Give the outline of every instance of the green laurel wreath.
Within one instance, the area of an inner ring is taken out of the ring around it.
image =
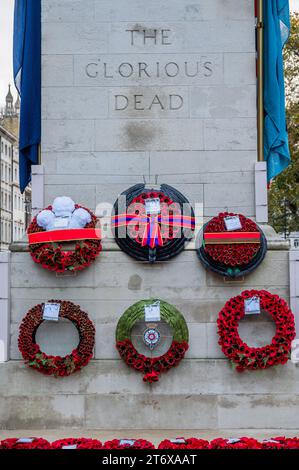
[[[116,330],[116,341],[123,341],[130,338],[132,329],[136,322],[144,319],[145,311],[145,306],[150,305],[159,300],[160,304],[160,308],[161,320],[163,320],[171,326],[173,336],[173,340],[180,343],[189,341],[189,335],[188,328],[185,320],[182,314],[173,306],[164,301],[157,299],[149,299],[147,300],[142,300],[129,307],[120,318]]]

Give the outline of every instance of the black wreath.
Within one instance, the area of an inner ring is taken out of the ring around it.
[[[253,271],[261,264],[265,257],[267,252],[267,241],[265,236],[262,230],[257,226],[257,229],[260,233],[260,248],[253,260],[244,266],[239,266],[238,269],[230,269],[227,265],[214,261],[206,252],[204,248],[203,243],[197,250],[197,254],[200,260],[205,267],[210,270],[224,277],[231,278],[236,278],[247,275]],[[202,230],[202,236],[205,229],[206,223]]]
[[[114,229],[114,234],[116,242],[122,251],[140,261],[148,261],[153,264],[156,261],[165,261],[179,254],[184,248],[185,242],[191,240],[193,236],[193,230],[190,228],[190,235],[188,234],[189,230],[185,230],[181,229],[181,237],[174,238],[168,241],[162,246],[157,247],[153,249],[147,246],[143,247],[139,244],[127,234],[125,238],[119,236],[119,231],[116,226]],[[164,184],[161,185],[159,190],[148,187],[144,184],[136,184],[120,194],[122,196],[126,196],[126,208],[128,208],[134,199],[144,192],[161,192],[175,203],[179,204],[183,214],[183,204],[189,204],[190,208],[190,216],[194,218],[194,212],[192,207],[187,198],[181,193],[170,185]],[[119,215],[118,208],[118,198],[114,205],[113,211],[115,216]]]

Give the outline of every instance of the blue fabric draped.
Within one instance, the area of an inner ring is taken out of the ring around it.
[[[289,36],[290,28],[290,21],[289,0],[263,0],[264,14],[264,119],[264,157],[267,162],[268,176],[269,181],[283,171],[290,164],[290,156],[286,123],[284,78],[283,59],[283,48]]]
[[[15,83],[21,98],[19,147],[20,183],[21,192],[23,192],[31,179],[31,165],[38,164],[39,145],[41,140],[41,0],[15,0],[14,21],[14,44],[13,59],[14,77]]]

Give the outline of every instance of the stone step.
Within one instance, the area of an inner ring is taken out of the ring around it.
[[[142,376],[130,369],[121,361],[93,361],[79,373],[63,379],[47,377],[25,367],[22,362],[11,361],[0,366],[1,379],[0,390],[0,410],[2,429],[29,429],[46,428],[61,429],[66,427],[98,429],[177,429],[179,423],[180,429],[266,429],[281,428],[298,429],[297,410],[299,403],[299,385],[296,366],[292,364],[254,373],[239,374],[231,369],[226,360],[185,360],[176,370],[172,370],[162,376],[159,383],[152,386],[142,383]]]

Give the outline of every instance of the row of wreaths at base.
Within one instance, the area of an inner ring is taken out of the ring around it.
[[[265,291],[250,290],[230,299],[220,312],[217,322],[218,326],[219,342],[223,352],[229,359],[237,371],[264,369],[280,364],[285,364],[289,359],[292,343],[295,337],[295,330],[294,317],[286,302],[278,296]],[[26,315],[21,323],[18,345],[26,364],[44,374],[59,377],[67,376],[79,370],[92,359],[95,339],[95,328],[87,313],[83,312],[80,307],[68,301],[53,300],[48,304],[40,304],[32,308]],[[189,346],[188,342],[189,336],[187,324],[182,314],[173,306],[165,302],[151,299],[138,302],[127,309],[120,319],[116,329],[116,347],[121,357],[127,365],[143,374],[143,381],[150,383],[157,382],[161,374],[178,365],[184,357]],[[70,354],[64,357],[56,356],[50,356],[42,352],[35,340],[36,331],[45,319],[45,306],[59,306],[59,317],[71,320],[78,330],[80,339],[77,348]],[[246,313],[247,306],[251,312],[267,312],[276,324],[276,333],[270,344],[263,347],[253,348],[248,346],[240,337],[238,331],[239,323]],[[159,326],[161,320],[170,327],[172,341],[167,352],[159,357],[153,357],[152,351],[158,343],[160,338]],[[143,340],[148,349],[148,355],[140,354],[132,343],[132,329],[139,321],[144,322]],[[158,309],[159,321],[153,320],[147,325],[146,314],[157,315],[157,305]]]
[[[122,193],[115,203],[110,223],[116,242],[123,251],[138,260],[151,262],[167,260],[179,254],[184,248],[185,243],[193,238],[196,224],[193,208],[185,196],[169,185],[161,185],[160,190],[146,189],[145,184],[137,184]],[[62,273],[68,271],[76,272],[84,269],[90,265],[101,252],[101,226],[95,215],[91,210],[74,203],[71,198],[63,196],[55,199],[52,205],[41,211],[33,220],[28,229],[29,248],[32,259],[47,270]],[[255,222],[240,214],[225,212],[211,219],[203,228],[198,239],[198,256],[205,267],[223,276],[232,278],[245,275],[254,270],[264,259],[267,249],[266,239],[262,231]],[[75,246],[72,250],[69,246],[70,242]]]
[[[281,436],[269,439],[258,440],[252,437],[230,438],[217,438],[209,442],[208,440],[197,438],[187,438],[165,439],[156,447],[150,441],[143,439],[113,439],[102,444],[100,440],[87,438],[68,438],[57,440],[51,443],[45,439],[33,437],[29,438],[11,438],[0,441],[0,449],[42,449],[46,450],[69,449],[126,449],[204,449],[208,450],[217,449],[299,449],[299,437],[288,438]]]

